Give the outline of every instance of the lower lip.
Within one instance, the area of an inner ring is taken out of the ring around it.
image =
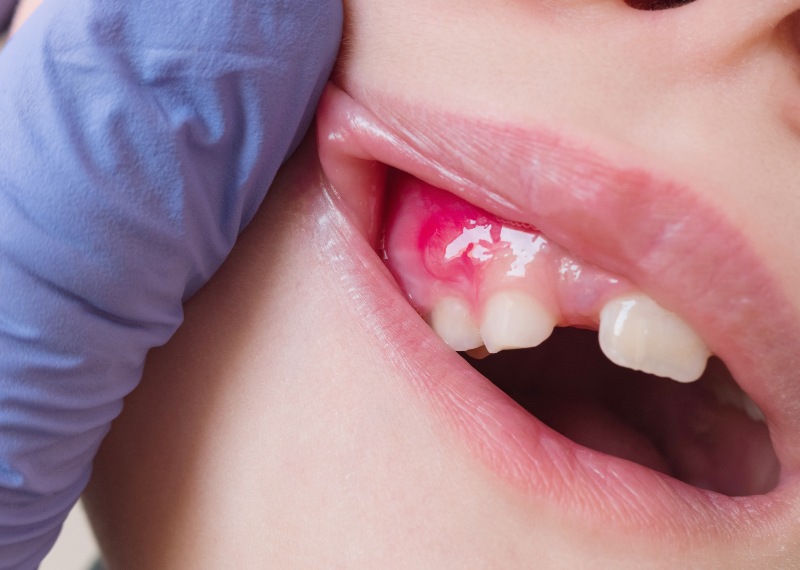
[[[511,484],[520,494],[557,507],[566,518],[605,528],[610,524],[621,532],[660,538],[688,547],[697,540],[707,547],[710,541],[735,544],[750,543],[757,529],[793,528],[792,488],[785,482],[769,495],[745,497],[730,497],[696,488],[637,464],[580,446],[544,425],[441,342],[408,303],[370,245],[364,240],[353,240],[349,272],[357,281],[351,287],[365,292],[361,297],[369,302],[361,308],[375,338],[383,347],[397,374],[401,374],[429,406],[431,417],[438,418],[463,446],[498,478]]]
[[[367,240],[356,243],[353,251],[360,261],[351,268],[364,279],[362,286],[371,289],[367,297],[376,303],[371,316],[376,333],[390,354],[403,358],[397,368],[427,399],[435,416],[441,417],[463,442],[491,471],[526,495],[541,498],[578,520],[606,526],[611,518],[617,528],[673,539],[679,544],[713,540],[749,543],[756,529],[793,528],[792,512],[796,486],[785,473],[779,486],[769,495],[733,498],[696,488],[636,464],[582,447],[545,426],[444,345],[416,315],[370,247],[374,247],[377,236],[374,229],[380,206],[374,195],[384,182],[385,169],[377,166],[375,148],[365,149],[353,131],[371,128],[363,123],[337,127],[324,116],[332,101],[330,92],[322,102],[320,150],[323,165],[342,198],[344,208]],[[415,159],[399,156],[396,149],[382,150],[396,159],[390,165],[401,168]],[[392,142],[377,137],[376,146],[392,147]]]

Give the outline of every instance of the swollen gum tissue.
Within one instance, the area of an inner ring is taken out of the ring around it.
[[[467,302],[478,321],[486,300],[498,292],[515,291],[533,296],[554,315],[558,325],[597,328],[600,309],[610,298],[635,290],[631,284],[582,261],[549,240],[535,228],[528,225],[499,218],[447,192],[406,174],[394,172],[388,185],[384,242],[384,254],[386,263],[411,302],[424,317],[430,315],[438,300],[448,296],[458,296]]]

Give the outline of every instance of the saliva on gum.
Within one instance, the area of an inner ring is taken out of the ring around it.
[[[515,291],[531,295],[558,319],[558,324],[596,327],[598,311],[606,299],[633,288],[616,277],[605,274],[570,255],[529,224],[502,219],[444,190],[435,187],[409,175],[399,174],[392,180],[387,197],[384,249],[386,263],[414,306],[424,315],[429,315],[442,296],[455,295],[464,300],[478,318],[484,304],[494,295],[502,291]]]

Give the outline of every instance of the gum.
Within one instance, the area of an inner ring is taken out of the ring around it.
[[[537,229],[526,224],[499,218],[445,191],[402,172],[394,171],[388,176],[383,244],[384,261],[410,300],[423,317],[428,318],[437,302],[445,296],[458,296],[471,307],[473,320],[479,324],[483,305],[493,295],[502,291],[519,291],[536,297],[555,317],[559,326],[572,326],[594,329],[598,328],[600,308],[611,298],[638,290],[630,282],[585,262],[551,241]]]

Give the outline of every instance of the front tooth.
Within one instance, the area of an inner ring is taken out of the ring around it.
[[[463,351],[473,349],[484,345],[479,332],[472,318],[469,306],[460,298],[450,296],[440,299],[431,313],[430,324],[439,337],[455,351]]]
[[[552,314],[534,297],[520,292],[508,291],[494,294],[486,303],[480,329],[480,333],[486,348],[491,354],[507,349],[527,348],[537,346],[549,337],[554,328],[556,321]]]
[[[614,299],[604,306],[600,315],[599,340],[602,351],[614,363],[624,367],[674,379],[680,382],[693,382],[703,374],[710,351],[694,331],[679,317],[663,308],[647,295],[637,294]]]

